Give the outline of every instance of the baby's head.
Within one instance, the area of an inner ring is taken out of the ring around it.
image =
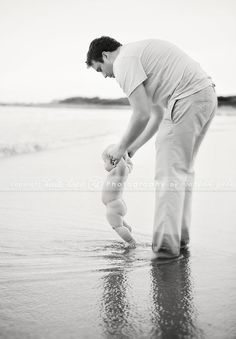
[[[104,166],[106,170],[110,172],[114,167],[115,169],[115,164],[114,166],[111,162],[111,159],[107,156],[107,152],[109,152],[109,150],[115,145],[113,144],[110,145],[106,148],[102,154],[102,158],[104,162]]]
[[[104,151],[102,154],[102,158],[104,162],[104,166],[106,170],[110,172],[110,171],[118,165],[111,164],[111,160],[107,155],[107,154],[111,148],[112,148],[116,145],[114,144],[110,144]],[[130,173],[132,171],[133,165],[127,153],[127,151],[121,160],[120,160],[119,164],[121,163],[122,159],[123,159],[128,167]]]

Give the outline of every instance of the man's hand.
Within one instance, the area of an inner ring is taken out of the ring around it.
[[[126,151],[127,150],[122,149],[118,144],[115,144],[110,147],[106,148],[104,152],[102,153],[104,154],[108,157],[110,158],[111,164],[116,166],[124,155]]]
[[[138,150],[132,147],[131,147],[129,148],[128,148],[127,152],[129,157],[132,158],[136,152]]]

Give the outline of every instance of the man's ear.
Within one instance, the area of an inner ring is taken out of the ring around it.
[[[104,51],[103,50],[102,55],[104,59],[108,59],[109,53],[109,52]]]

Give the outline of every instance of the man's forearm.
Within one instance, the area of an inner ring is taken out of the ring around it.
[[[124,150],[127,150],[129,147],[138,137],[143,131],[148,123],[148,121],[151,119],[146,117],[143,118],[139,116],[134,112],[131,117],[128,127],[119,144],[119,147]]]
[[[152,113],[150,118],[145,128],[141,134],[138,137],[131,145],[130,148],[134,148],[136,150],[143,146],[148,140],[152,138],[152,137],[157,131],[162,120],[162,114],[157,115],[159,114]]]

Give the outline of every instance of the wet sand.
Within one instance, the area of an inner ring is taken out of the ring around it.
[[[235,184],[236,162],[234,158],[236,123],[236,118],[217,117],[202,147],[196,165],[196,180],[200,185],[194,194],[190,249],[177,260],[166,264],[150,261],[154,198],[154,191],[152,187],[154,164],[154,141],[149,142],[134,158],[134,169],[129,178],[130,186],[124,194],[128,208],[127,220],[132,226],[138,245],[136,250],[126,251],[123,243],[109,226],[105,218],[105,209],[101,202],[101,182],[105,175],[100,155],[103,149],[115,139],[111,136],[78,146],[1,159],[0,198],[1,217],[0,264],[1,268],[0,283],[0,338],[196,338],[236,338],[236,269],[235,228],[236,212],[235,205],[236,193]]]

